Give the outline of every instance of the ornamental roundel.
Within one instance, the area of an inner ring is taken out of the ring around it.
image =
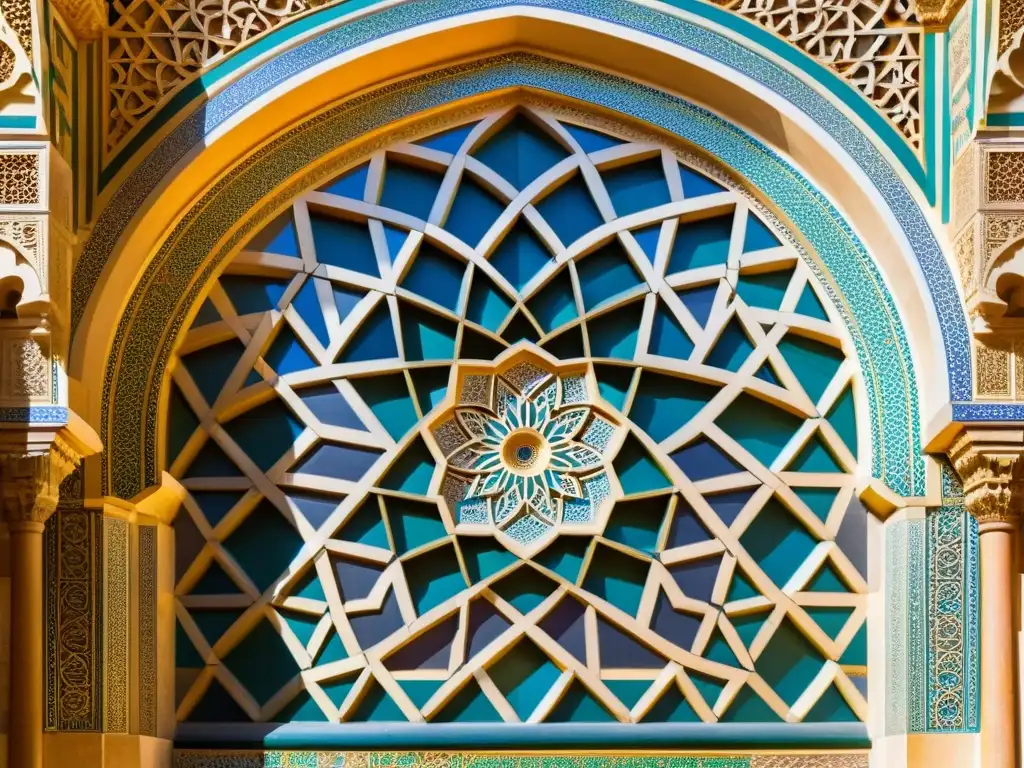
[[[856,367],[843,329],[792,236],[725,173],[673,147],[634,139],[627,127],[552,105],[500,109],[436,133],[375,151],[330,183],[304,193],[227,265],[179,342],[165,422],[164,464],[188,492],[176,520],[177,718],[186,722],[828,722],[864,720],[867,709],[867,541],[872,521],[855,497],[858,460]]]
[[[488,368],[456,366],[453,390],[457,394],[454,407],[443,411],[430,433],[446,464],[439,491],[456,533],[492,535],[510,551],[526,559],[543,549],[560,530],[576,534],[600,534],[618,488],[611,463],[622,423],[600,407],[597,384],[585,366],[560,366],[555,360],[523,343]]]

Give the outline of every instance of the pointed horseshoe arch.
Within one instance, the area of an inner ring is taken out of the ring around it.
[[[246,233],[215,280],[173,357],[158,460],[188,491],[174,529],[181,556],[175,591],[179,626],[180,734],[209,721],[346,723],[338,738],[365,723],[803,723],[852,729],[867,719],[867,545],[878,524],[855,499],[860,460],[871,452],[857,425],[865,394],[850,330],[807,248],[727,170],[650,132],[531,91],[515,91],[389,136],[304,179],[305,189]]]

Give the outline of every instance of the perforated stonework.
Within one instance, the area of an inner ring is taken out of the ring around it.
[[[808,190],[793,182],[792,169],[783,173],[760,165],[772,157],[761,152],[751,157],[751,142],[708,114],[664,102],[660,95],[646,91],[617,92],[622,82],[571,68],[571,78],[561,80],[561,67],[530,57],[515,56],[487,62],[404,85],[390,93],[336,110],[302,131],[289,135],[275,151],[254,158],[216,190],[216,206],[206,205],[187,217],[147,272],[147,281],[160,278],[159,289],[133,295],[117,343],[126,371],[114,390],[113,371],[108,372],[107,402],[120,416],[105,436],[111,448],[110,465],[118,474],[110,480],[122,495],[132,495],[142,479],[134,469],[143,466],[156,473],[155,444],[138,436],[155,433],[157,397],[147,402],[144,377],[134,376],[156,363],[155,377],[159,381],[165,362],[154,345],[163,332],[152,320],[154,313],[173,315],[179,300],[189,304],[196,299],[183,285],[212,268],[211,251],[221,234],[218,222],[231,221],[258,204],[274,210],[300,190],[296,187],[285,188],[279,197],[263,200],[261,190],[280,182],[336,145],[390,120],[396,101],[403,112],[436,103],[440,88],[446,97],[485,92],[511,82],[558,90],[564,88],[580,96],[643,111],[699,144],[710,143],[715,152],[765,186],[767,194],[783,201],[804,200]],[[885,444],[885,454],[875,453],[876,471],[896,489],[915,487],[924,480],[917,472],[919,455],[908,448],[916,442],[916,418],[905,412],[914,402],[914,389],[898,377],[889,376],[867,390],[870,398],[878,396],[882,405],[872,404],[871,414],[890,416],[873,420],[876,444]],[[815,243],[829,242],[827,268],[837,284],[864,288],[844,296],[843,311],[862,302],[875,303],[884,297],[871,288],[876,276],[866,255],[855,250],[858,243],[842,236],[819,206],[796,208],[795,213],[814,213],[803,232]],[[884,306],[878,305],[867,328],[847,317],[865,361],[865,372],[872,377],[876,369],[910,371],[910,366],[895,362],[904,354],[906,340],[899,331],[893,338]],[[143,298],[149,312],[136,324],[132,319]],[[248,223],[226,247],[231,248],[252,231]],[[840,259],[835,244],[852,246]]]
[[[112,155],[121,148],[132,129],[150,119],[173,95],[205,69],[264,34],[316,7],[342,4],[343,0],[276,0],[272,2],[237,2],[226,8],[218,4],[194,0],[183,3],[173,0],[116,0],[105,55],[105,149]],[[718,4],[774,32],[837,73],[884,114],[915,150],[921,146],[921,28],[910,0],[852,0],[835,7],[792,3],[781,0],[712,0]],[[415,8],[405,7],[402,12],[416,16]],[[557,8],[561,4],[549,0],[542,4]]]
[[[456,120],[443,131],[386,146],[300,196],[247,244],[208,293],[173,367],[164,464],[189,492],[176,522],[179,721],[344,722],[856,722],[866,717],[867,513],[856,500],[859,388],[850,342],[792,239],[718,173],[682,162],[671,148],[594,129],[555,112],[520,105]]]
[[[993,203],[1013,203],[1024,202],[1024,152],[1005,151],[985,152],[986,167],[985,172],[986,194],[986,202]]]
[[[0,204],[4,205],[21,206],[36,205],[40,203],[40,154],[34,153],[0,153]]]
[[[893,122],[911,145],[920,149],[922,132],[921,99],[921,57],[922,33],[912,0],[846,0],[840,3],[795,3],[790,0],[712,0],[717,4],[734,11],[775,32],[832,69],[858,90]]]

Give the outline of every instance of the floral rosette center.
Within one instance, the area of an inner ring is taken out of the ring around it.
[[[584,368],[562,372],[531,356],[528,361],[508,361],[491,372],[476,369],[458,372],[457,404],[439,418],[431,433],[447,460],[442,492],[457,529],[465,533],[493,531],[507,548],[524,556],[545,546],[560,530],[571,529],[575,533],[598,533],[618,483],[613,483],[611,461],[620,427],[613,418],[595,405],[597,388]]]

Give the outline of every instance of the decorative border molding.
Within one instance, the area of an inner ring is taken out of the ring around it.
[[[944,461],[940,466],[943,503],[920,518],[896,520],[886,526],[885,581],[887,681],[885,731],[887,735],[922,733],[976,733],[979,729],[980,662],[978,657],[979,639],[979,573],[977,525],[964,510],[962,486],[952,468]]]
[[[69,409],[65,407],[53,406],[29,406],[23,407],[0,408],[0,422],[52,424],[67,424],[69,416]]]
[[[980,620],[979,559],[977,521],[966,512],[962,485],[954,470],[945,460],[940,466],[943,504],[929,513],[926,544],[928,599],[926,608],[928,621],[928,677],[927,732],[977,732],[980,724],[979,709],[980,672],[979,645]]]
[[[104,516],[102,520],[105,544],[105,574],[103,595],[105,678],[103,687],[104,717],[103,731],[108,732],[127,733],[129,729],[128,708],[129,682],[129,614],[130,608],[128,580],[129,576],[129,524],[123,520]]]
[[[382,1],[352,3],[336,0],[323,3],[291,0],[273,9],[241,3],[229,15],[213,35],[203,24],[202,5],[194,3],[177,6],[156,0],[120,0],[108,36],[110,48],[103,62],[104,92],[103,155],[115,168],[130,158],[148,138],[199,95],[201,88],[225,79],[257,57],[250,44],[258,39],[262,48],[287,47],[290,40],[315,26],[344,21],[346,17],[383,14],[392,9]],[[714,8],[694,0],[662,0],[662,7],[623,11],[626,22],[643,11],[668,15],[679,9],[729,28],[731,37],[773,52],[826,87],[873,126],[881,140],[895,148],[908,170],[921,172],[923,127],[921,82],[924,34],[913,4],[880,11],[873,5],[839,18],[833,9],[808,21],[814,11],[804,7],[796,11],[773,7],[767,12],[752,0],[710,0]],[[146,37],[147,14],[170,19],[171,35],[177,30],[176,11],[200,22],[189,26],[190,34],[177,38]],[[886,61],[886,70],[870,78],[864,77],[861,62],[852,55],[854,39],[864,42],[874,33],[870,48]],[[448,18],[463,12],[452,2],[431,17]],[[569,6],[556,0],[528,0],[528,4],[549,7]],[[591,0],[585,14],[606,14],[599,0]],[[397,9],[406,16],[418,13],[418,0]],[[787,31],[803,22],[805,28],[788,40]],[[486,6],[510,5],[507,0],[487,0]],[[153,72],[154,59],[165,64],[163,71]]]
[[[907,733],[907,612],[906,608],[908,559],[907,554],[907,532],[909,520],[894,520],[884,527],[885,537],[885,646],[886,670],[885,735],[901,735]]]
[[[156,631],[157,611],[157,527],[142,524],[138,529],[138,637],[139,699],[138,705],[139,719],[139,732],[143,735],[155,736],[157,729],[157,635]]]
[[[115,495],[128,499],[156,481],[159,392],[146,392],[147,381],[162,382],[170,352],[188,311],[221,263],[286,202],[318,181],[308,173],[292,181],[305,167],[369,131],[431,107],[517,85],[557,93],[659,125],[713,154],[776,204],[820,253],[830,279],[817,275],[850,330],[868,383],[874,452],[873,473],[901,495],[923,494],[924,478],[917,413],[917,393],[908,343],[876,265],[838,213],[806,179],[764,146],[721,118],[672,96],[612,76],[531,56],[512,55],[436,72],[344,104],[307,122],[238,166],[184,217],[147,269],[122,318],[105,375],[103,437],[106,446],[104,480]],[[326,180],[357,159],[353,151],[315,169]],[[225,242],[220,242],[225,228],[244,218]],[[905,370],[907,379],[879,373]],[[174,318],[167,328],[161,318]]]
[[[919,262],[932,295],[943,336],[952,400],[971,399],[971,360],[966,321],[955,282],[932,230],[907,188],[870,139],[838,109],[795,75],[725,36],[710,31],[663,12],[619,0],[564,0],[559,7],[652,34],[723,62],[779,94],[815,120],[845,148],[878,189],[904,231]],[[428,21],[480,9],[514,4],[549,5],[550,0],[421,0],[416,4],[362,18],[330,31],[271,60],[240,78],[183,120],[129,176],[100,217],[76,269],[71,327],[77,327],[88,301],[122,232],[166,173],[208,134],[258,97],[294,75],[373,38]]]
[[[432,752],[410,753],[386,753],[222,750],[208,751],[176,750],[174,756],[174,768],[395,768],[400,765],[409,768],[491,768],[499,758],[501,763],[526,768],[564,768],[568,759],[575,768],[867,768],[869,759],[866,752],[847,752],[808,754],[701,755],[690,756],[675,754],[668,755],[618,756],[577,754],[569,756],[526,753],[507,755]]]

